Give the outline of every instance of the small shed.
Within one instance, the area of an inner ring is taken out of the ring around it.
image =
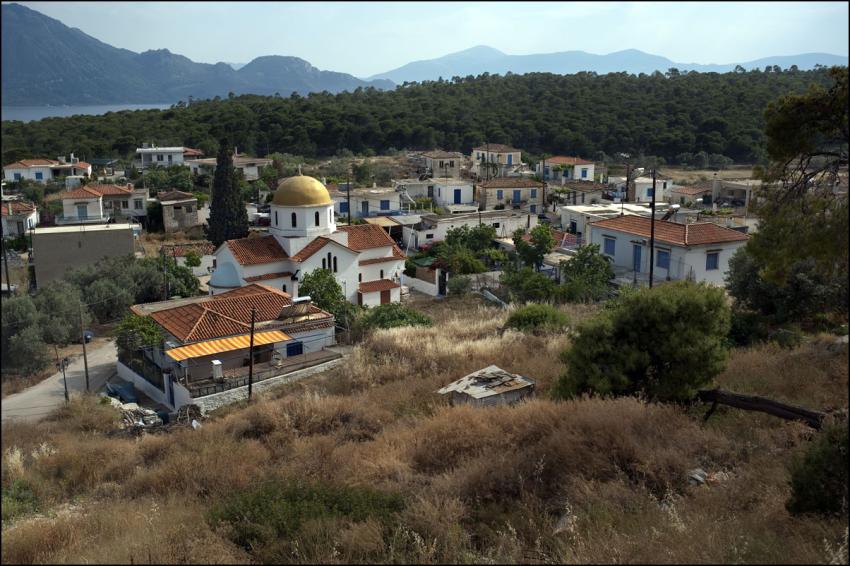
[[[474,406],[488,406],[513,404],[532,394],[536,384],[534,380],[527,377],[509,373],[494,365],[492,365],[464,377],[438,390],[437,393],[444,395],[450,394],[451,404],[470,404]]]

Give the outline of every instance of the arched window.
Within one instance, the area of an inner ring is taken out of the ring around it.
[[[292,226],[293,228],[297,227],[297,217],[295,212],[294,211],[291,215],[291,220]]]
[[[333,222],[333,210],[331,209],[328,210],[329,215],[329,219],[328,222],[331,223]]]
[[[283,292],[287,292],[287,285],[285,284],[283,284],[282,289]]]
[[[362,273],[359,273],[358,276],[358,282],[362,282]]]
[[[315,225],[318,226],[320,225],[320,218],[319,211],[316,211],[314,216],[315,218]]]
[[[332,255],[331,252],[328,252],[327,255],[327,259],[328,269],[332,269],[331,268]]]
[[[323,257],[322,262],[322,269],[326,269],[326,261]]]
[[[335,255],[333,258],[333,272],[337,273],[337,258]]]
[[[380,279],[383,279],[384,277],[384,270],[380,270]]]
[[[274,215],[275,220],[274,222],[275,226],[277,226],[279,222],[278,217],[278,211],[275,211],[275,217]]]

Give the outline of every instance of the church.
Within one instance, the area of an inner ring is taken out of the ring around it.
[[[283,180],[278,186],[270,206],[269,235],[230,240],[223,243],[214,252],[215,268],[209,282],[210,294],[218,294],[255,283],[261,283],[297,297],[299,281],[306,274],[318,269],[326,269],[332,272],[348,300],[356,304],[371,306],[400,301],[400,278],[404,267],[405,255],[381,226],[367,225],[337,226],[334,214],[334,204],[326,187],[317,179],[300,174]]]

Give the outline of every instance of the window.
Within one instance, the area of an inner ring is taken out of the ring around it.
[[[315,226],[319,226],[320,224],[320,218],[319,211],[315,211],[314,217],[315,221]]]
[[[187,213],[191,213],[193,210],[191,205],[187,205],[185,208],[185,212]]]
[[[339,204],[340,214],[346,213],[345,214],[349,213],[348,202],[342,202]]]
[[[520,202],[521,200],[521,190],[514,190],[513,193],[513,197],[512,202],[515,204]]]
[[[328,219],[329,224],[333,222],[333,211],[334,210],[330,209],[328,211],[329,221]]]
[[[383,279],[384,277],[384,270],[380,270],[380,277],[378,278]]]
[[[432,234],[426,234],[426,239],[433,239],[434,235]]]
[[[615,256],[615,245],[616,241],[614,238],[604,237],[604,252],[606,255]]]
[[[439,161],[439,168],[443,168],[444,167],[444,163],[441,159],[441,161]]]
[[[536,213],[536,205],[532,204],[531,206],[530,204],[530,212],[532,213]]]
[[[449,166],[450,168],[454,168],[455,167],[454,162],[453,160],[449,162]]]
[[[717,270],[719,267],[719,252],[711,252],[706,255],[706,271],[713,270]]]
[[[327,255],[327,268],[330,270],[332,267],[332,256],[331,252],[328,252]]]
[[[380,203],[380,210],[389,210],[390,208],[390,201],[388,200],[381,200]]]
[[[291,213],[291,224],[293,228],[297,227],[297,217],[295,212]]]
[[[334,256],[333,259],[333,272],[336,273],[337,271],[337,256]]]
[[[157,161],[164,161],[164,158],[162,154],[157,154]]]
[[[134,199],[134,209],[137,210],[142,210],[143,208],[143,201],[140,199]],[[187,207],[187,212],[191,212],[191,211],[190,207]]]
[[[586,197],[585,193],[582,193],[581,196],[581,203],[583,204],[585,203],[585,199]]]
[[[279,221],[278,218],[278,211],[275,211],[274,214],[274,225],[277,226]]]
[[[491,225],[495,228],[499,228],[500,227],[500,223],[494,223]]]
[[[36,172],[35,175],[35,179],[38,180],[42,180],[43,178],[43,173],[41,172]]]
[[[669,251],[661,250],[657,250],[657,255],[656,266],[660,268],[664,268],[669,270],[670,259],[670,255]]]
[[[536,188],[532,188],[530,192],[530,198],[534,199],[537,198],[537,190]]]
[[[283,292],[287,292],[287,285],[285,284],[282,285],[282,290]]]
[[[323,258],[322,261],[322,269],[327,269],[326,259]]]
[[[121,207],[122,209],[126,209],[129,208],[129,201],[125,200],[122,200],[121,203]]]
[[[582,168],[581,171],[581,178],[587,178],[588,171],[586,168]]]
[[[654,189],[652,188],[647,188],[647,198],[652,198],[654,195]]]
[[[362,273],[359,273],[358,276],[358,282],[362,282]]]
[[[496,196],[497,200],[499,200],[503,199],[503,190],[500,189],[496,191]]]

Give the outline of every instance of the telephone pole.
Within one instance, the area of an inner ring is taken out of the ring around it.
[[[58,348],[54,343],[54,347],[57,361],[57,367],[62,370],[64,389],[64,397],[67,404],[69,401],[69,395],[66,376],[65,369],[68,360],[65,358],[61,360],[59,359]]]
[[[249,369],[248,392],[248,399],[250,402],[252,395],[252,382],[253,378],[254,356],[254,329],[255,323],[256,309],[254,306],[251,313],[250,341],[249,350]]]
[[[347,171],[347,181],[346,185],[348,212],[348,225],[351,226],[352,222],[351,197],[351,183],[350,179],[351,167],[351,163]]]
[[[90,388],[89,377],[89,373],[87,361],[86,339],[83,324],[83,305],[81,301],[79,304],[79,312],[80,328],[83,351],[84,363],[85,376],[86,388],[86,392],[89,392]]]
[[[653,285],[654,263],[654,244],[655,222],[655,205],[656,199],[655,195],[656,187],[656,169],[653,167],[652,174],[652,183],[653,191],[651,201],[651,224],[650,247],[650,254],[649,259],[650,263],[649,268],[649,286],[651,289]]]

